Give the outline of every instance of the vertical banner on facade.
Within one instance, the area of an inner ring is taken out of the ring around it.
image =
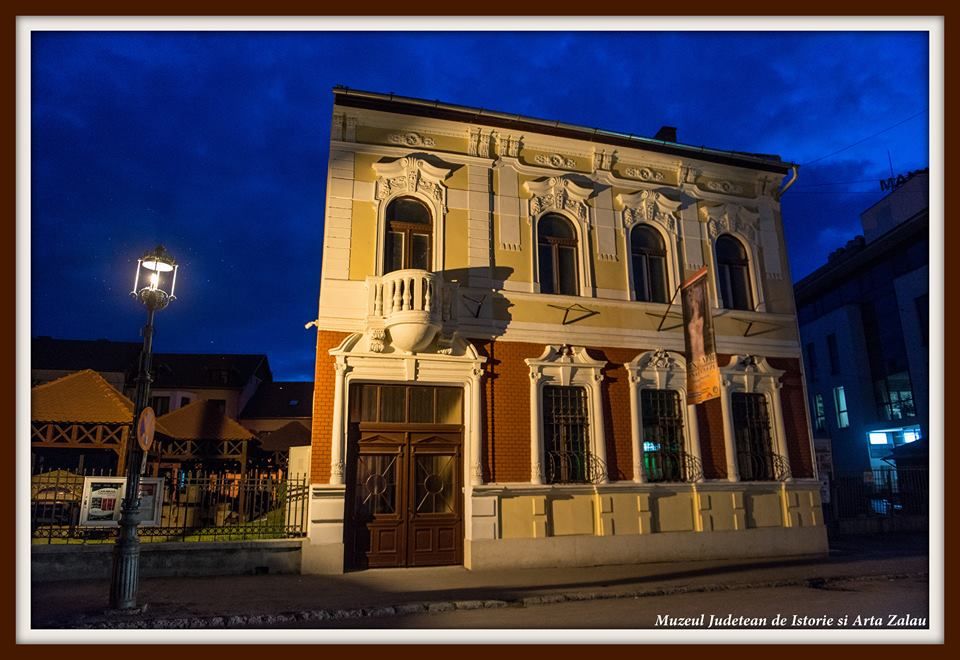
[[[684,326],[684,335],[687,359],[687,404],[697,404],[720,396],[720,380],[708,287],[707,268],[703,267],[683,285],[681,291],[681,298]]]

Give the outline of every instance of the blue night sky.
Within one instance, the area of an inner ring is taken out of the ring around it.
[[[802,165],[799,180],[781,201],[794,280],[825,263],[827,254],[860,232],[859,213],[881,197],[878,180],[890,175],[889,155],[896,173],[928,166],[928,42],[926,33],[860,32],[685,32],[217,33],[34,32],[32,38],[32,335],[136,341],[146,313],[129,295],[136,257],[161,241],[181,262],[177,301],[158,316],[155,350],[163,352],[267,353],[276,380],[312,380],[315,336],[303,323],[315,318],[319,284],[332,86],[338,85],[480,107],[651,137],[661,125],[676,125],[680,143],[777,155]]]

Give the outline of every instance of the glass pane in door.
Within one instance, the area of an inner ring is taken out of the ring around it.
[[[375,514],[392,514],[396,512],[397,502],[397,463],[398,457],[394,455],[381,455],[360,455],[358,459],[356,483],[356,513],[371,516]]]
[[[455,513],[455,489],[454,456],[448,455],[417,455],[415,462],[415,505],[417,513]]]

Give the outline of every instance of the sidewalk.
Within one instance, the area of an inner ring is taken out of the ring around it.
[[[329,619],[352,618],[487,607],[532,606],[543,603],[604,598],[657,596],[664,594],[789,585],[821,585],[831,581],[927,575],[928,565],[926,539],[918,536],[878,536],[835,541],[829,557],[795,557],[750,562],[739,560],[664,563],[557,569],[518,569],[472,572],[460,567],[378,569],[333,576],[280,575],[144,579],[140,585],[139,602],[149,605],[142,615],[117,617],[105,615],[109,583],[103,580],[37,583],[32,586],[32,628],[115,627],[199,628],[245,627]]]

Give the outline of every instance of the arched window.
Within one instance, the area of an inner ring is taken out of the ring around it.
[[[401,197],[391,201],[386,210],[386,234],[384,258],[384,273],[405,269],[432,270],[431,248],[433,231],[432,217],[427,206],[418,200],[410,197]]]
[[[662,237],[654,228],[643,225],[636,225],[631,232],[631,250],[633,281],[635,299],[639,301],[668,303],[666,269],[666,251]]]
[[[540,292],[545,293],[555,293],[567,295],[578,295],[577,239],[574,227],[566,218],[557,214],[546,214],[538,221],[538,251]]]
[[[749,262],[746,250],[740,241],[729,235],[720,235],[716,241],[716,248],[718,287],[722,307],[728,309],[753,310],[754,306],[751,291],[749,271]]]

